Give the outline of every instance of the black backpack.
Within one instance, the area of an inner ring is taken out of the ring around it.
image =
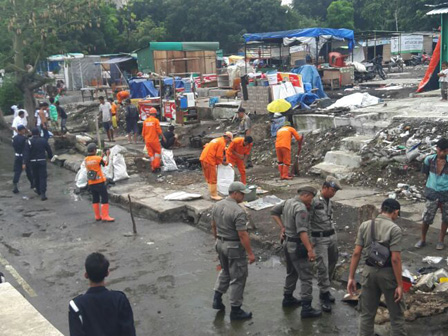
[[[366,261],[366,264],[369,266],[380,268],[391,265],[390,257],[391,253],[389,248],[385,246],[378,242],[375,238],[375,232],[374,228],[376,220],[372,219],[371,226],[371,232],[372,240],[370,252]]]

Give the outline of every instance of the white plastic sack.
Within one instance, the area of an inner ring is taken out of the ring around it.
[[[113,159],[113,181],[115,182],[129,178],[125,161],[124,156],[120,153],[121,154],[116,154]]]
[[[228,191],[230,184],[234,182],[235,177],[235,173],[231,164],[227,165],[219,165],[217,171],[217,188],[219,193],[223,195],[228,195]]]
[[[365,107],[380,104],[381,99],[371,95],[367,93],[355,93],[344,97],[338,100],[333,104],[327,108],[327,110],[337,108],[341,108],[345,107],[350,108]]]
[[[81,164],[80,168],[77,173],[75,179],[75,183],[77,188],[82,189],[86,187],[87,187],[88,181],[87,174],[87,170],[85,166],[85,162],[84,160]]]
[[[163,167],[162,166],[162,171],[174,171],[178,170],[178,168],[174,159],[174,155],[172,150],[169,150],[162,148],[162,152],[161,152]]]
[[[197,199],[202,198],[202,195],[200,194],[188,193],[189,192],[179,191],[181,192],[176,192],[168,195],[164,197],[164,200],[175,201],[184,201]]]

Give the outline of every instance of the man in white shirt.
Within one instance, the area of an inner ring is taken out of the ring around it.
[[[439,80],[440,84],[441,94],[441,99],[442,101],[446,101],[448,97],[448,63],[446,62],[442,62],[441,67],[441,69],[442,71],[438,73]]]
[[[99,108],[99,115],[100,115],[102,119],[102,123],[104,130],[105,130],[108,137],[109,141],[113,142],[114,141],[113,136],[113,130],[111,122],[112,116],[111,108],[111,104],[110,103],[105,101],[104,97],[100,96],[99,99],[100,103]]]
[[[25,112],[24,110],[20,110],[18,113],[18,114],[13,120],[12,124],[13,136],[16,136],[18,133],[18,127],[19,125],[23,125],[26,129],[26,132],[30,132],[29,131],[27,128],[27,120],[25,116]]]
[[[18,116],[19,111],[24,111],[25,115],[25,118],[29,118],[27,117],[29,116],[27,111],[23,108],[23,104],[18,104],[18,106],[13,105],[11,108],[12,109],[14,109],[14,118]]]

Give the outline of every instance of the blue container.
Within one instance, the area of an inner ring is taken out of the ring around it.
[[[180,100],[180,107],[181,109],[185,109],[188,108],[188,104],[187,97],[183,96],[185,97],[181,97]]]
[[[303,83],[304,85],[304,89],[305,93],[307,93],[311,92],[312,88],[312,87],[311,83]]]

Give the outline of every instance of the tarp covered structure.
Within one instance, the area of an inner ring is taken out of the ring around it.
[[[353,30],[345,29],[316,28],[307,28],[305,29],[300,29],[284,31],[272,32],[260,33],[244,34],[243,37],[246,43],[253,42],[280,43],[284,43],[285,39],[304,38],[309,38],[311,37],[318,38],[321,36],[330,37],[338,39],[343,39],[347,41],[350,51],[355,45],[354,33]]]
[[[149,96],[151,97],[155,97],[159,96],[159,92],[158,91],[154,86],[154,85],[153,81],[145,79],[131,79],[129,82],[130,91],[132,100],[133,99],[140,98],[145,98]]]
[[[434,90],[439,88],[439,79],[437,75],[440,67],[441,40],[443,40],[439,37],[436,47],[433,52],[429,66],[426,72],[424,77],[421,81],[418,87],[417,92],[422,92],[427,91]]]

